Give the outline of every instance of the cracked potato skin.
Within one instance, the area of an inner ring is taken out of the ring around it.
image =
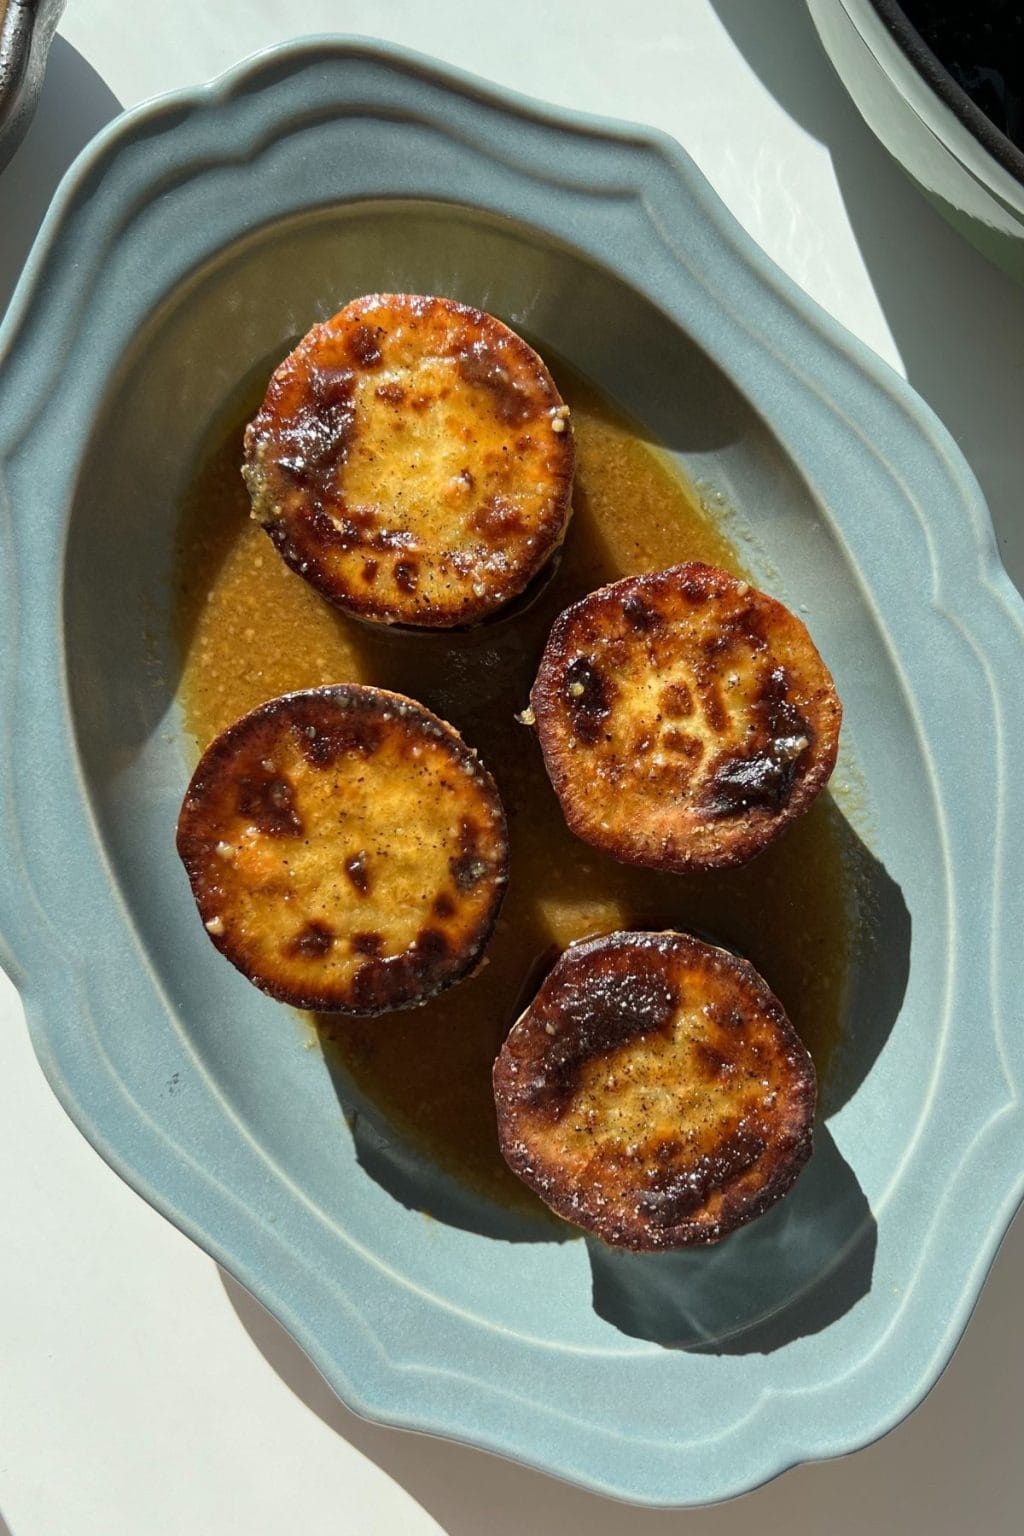
[[[811,804],[832,773],[837,757],[842,710],[833,681],[804,624],[778,601],[720,569],[694,562],[621,580],[590,594],[563,612],[554,624],[542,657],[530,701],[545,764],[570,828],[577,835],[621,861],[679,873],[740,865],[762,850]]]
[[[206,748],[186,793],[178,822],[177,843],[205,929],[216,947],[262,991],[296,1007],[370,1016],[421,1003],[473,969],[497,919],[507,877],[508,845],[503,807],[491,776],[451,726],[406,696],[367,686],[335,685],[272,698],[229,727]]]
[[[569,522],[574,459],[569,413],[543,361],[527,343],[492,315],[443,297],[377,294],[356,298],[330,319],[313,327],[275,371],[259,412],[246,430],[244,473],[255,518],[263,525],[285,561],[334,604],[365,620],[437,628],[474,625],[519,595],[560,546]]]
[[[500,1149],[511,1169],[561,1217],[617,1247],[647,1252],[712,1243],[764,1212],[789,1190],[811,1153],[816,1081],[812,1060],[768,986],[749,963],[684,933],[621,932],[577,943],[565,951],[509,1035],[494,1066]]]

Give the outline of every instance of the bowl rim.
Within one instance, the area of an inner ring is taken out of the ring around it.
[[[1024,186],[1024,152],[977,105],[949,71],[909,18],[898,0],[867,0],[908,60],[943,103],[999,165]]]
[[[616,198],[626,184],[671,264],[666,286],[686,278],[728,317],[730,344],[764,352],[766,390],[776,368],[793,377],[792,395],[851,429],[851,452],[872,454],[892,476],[907,474],[913,493],[905,510],[929,543],[946,541],[927,620],[964,659],[970,651],[984,677],[996,679],[1001,826],[1011,777],[1024,789],[1024,709],[1005,709],[1021,686],[1009,663],[1024,642],[1024,606],[1001,566],[987,509],[968,464],[938,419],[901,378],[797,288],[746,235],[675,140],[656,130],[549,106],[405,49],[359,38],[302,38],[255,54],[208,84],[146,102],[102,131],[66,174],[0,330],[0,386],[14,361],[37,374],[28,401],[0,388],[0,511],[5,511],[5,453],[27,451],[40,406],[57,388],[39,340],[40,315],[59,302],[48,274],[83,192],[96,221],[115,220],[111,200],[91,197],[97,180],[120,159],[188,123],[208,124],[250,94],[283,92],[282,123],[306,108],[309,69],[377,69],[408,93],[407,112],[429,95],[438,124],[454,138],[470,119],[504,166],[521,155],[520,175],[538,179],[536,147],[550,137],[576,144],[591,173],[597,157]],[[404,1360],[388,1358],[360,1376],[317,1327],[317,1308],[337,1291],[313,1272],[303,1293],[275,1290],[261,1249],[215,1223],[241,1192],[220,1187],[164,1133],[179,1158],[170,1187],[154,1178],[149,1165],[163,1146],[140,1119],[128,1144],[103,1097],[124,1087],[109,1064],[69,1037],[58,1006],[96,1026],[88,954],[53,952],[55,934],[25,849],[39,846],[29,800],[17,798],[14,776],[0,770],[0,828],[15,853],[6,869],[0,860],[0,956],[22,993],[34,1047],[61,1103],[108,1163],[272,1310],[348,1404],[369,1418],[457,1438],[633,1503],[679,1506],[722,1500],[761,1484],[799,1461],[841,1454],[868,1444],[904,1417],[938,1379],[969,1317],[985,1274],[1024,1188],[1019,1158],[1003,1150],[1019,1106],[1012,1043],[996,1032],[998,1054],[1007,1060],[997,1103],[988,1084],[970,1144],[961,1145],[926,1245],[953,1243],[945,1271],[961,1283],[905,1378],[889,1382],[884,1401],[862,1414],[856,1402],[833,1419],[809,1408],[823,1384],[814,1380],[794,1394],[769,1386],[735,1428],[745,1452],[727,1473],[700,1471],[679,1440],[670,1444],[671,1470],[654,1474],[653,1461],[640,1488],[594,1430],[585,1460],[581,1433],[571,1455],[546,1439],[538,1407],[533,1433],[503,1440],[485,1420],[466,1417],[484,1401],[484,1382],[462,1373],[459,1412],[425,1412]],[[49,619],[54,601],[47,585],[63,567],[63,547],[33,519],[0,517],[0,619],[0,768],[20,759],[25,774],[37,766],[24,705],[41,671],[41,654],[20,642],[17,572],[27,573]],[[966,1247],[963,1205],[953,1214],[954,1192],[996,1135],[999,1149],[988,1202],[974,1202],[975,1243]],[[67,726],[64,678],[44,681],[45,729],[55,741]],[[703,275],[689,251],[694,217],[703,221],[723,269]],[[909,1327],[901,1300],[881,1337],[849,1370],[872,1368],[887,1332]],[[14,539],[35,539],[36,562],[5,561]],[[890,450],[885,426],[912,434],[916,456]],[[583,164],[571,171],[560,166],[550,185],[583,184]],[[762,310],[755,324],[743,311],[743,289],[758,292]],[[662,305],[670,322],[687,329],[681,299]],[[379,1345],[369,1321],[351,1309],[352,1327]],[[261,1229],[257,1235],[277,1255],[285,1235]],[[996,991],[994,943],[985,956],[990,991]],[[691,307],[691,338],[705,346],[698,312]],[[770,1402],[780,1422],[766,1435],[762,1413]],[[1008,943],[999,983],[1020,959]],[[488,1381],[485,1390],[518,1401],[507,1384]],[[798,339],[807,353],[798,365],[785,345]],[[506,138],[518,124],[525,146],[514,150]],[[24,732],[9,730],[19,697]],[[193,1192],[201,1173],[208,1181],[198,1207]],[[813,364],[830,365],[832,393]],[[1002,935],[1009,900],[994,908]],[[75,262],[86,263],[86,251],[76,242]],[[73,833],[88,842],[93,827]],[[22,829],[16,811],[30,811]]]

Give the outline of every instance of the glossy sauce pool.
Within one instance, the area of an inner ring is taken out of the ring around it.
[[[471,632],[408,634],[359,623],[334,610],[284,564],[250,513],[240,472],[243,428],[261,400],[269,366],[245,388],[209,439],[183,507],[176,587],[176,617],[182,668],[180,694],[186,725],[200,747],[254,705],[286,691],[346,680],[377,684],[418,698],[456,726],[494,774],[507,810],[511,848],[511,875],[506,900],[482,970],[424,1007],[364,1021],[327,1015],[315,1020],[324,1053],[394,1128],[474,1190],[508,1205],[540,1205],[507,1169],[497,1149],[490,1073],[498,1047],[555,954],[576,938],[620,928],[692,930],[750,958],[779,996],[824,1078],[838,1038],[854,940],[846,823],[827,794],[766,853],[742,869],[682,877],[622,866],[577,840],[566,829],[531,730],[519,722],[550,625],[564,606],[610,579],[697,558],[745,575],[736,552],[694,494],[634,427],[582,382],[560,371],[558,384],[571,407],[578,453],[573,517],[556,572],[528,604]]]

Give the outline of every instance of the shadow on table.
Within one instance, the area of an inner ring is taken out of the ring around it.
[[[244,1288],[222,1271],[221,1277],[228,1299],[249,1338],[285,1385],[332,1430],[407,1491],[449,1536],[477,1536],[493,1522],[508,1530],[506,1517],[511,1511],[514,1530],[538,1532],[540,1519],[546,1531],[572,1532],[585,1529],[594,1536],[620,1536],[625,1524],[646,1536],[679,1536],[680,1513],[634,1510],[625,1513],[622,1506],[529,1469],[456,1443],[384,1427],[359,1418],[342,1404],[298,1345]],[[483,1524],[482,1510],[488,1510],[487,1524]]]
[[[711,0],[714,10],[748,64],[787,113],[828,149],[854,234],[908,378],[954,436],[981,483],[994,518],[1001,548],[1024,565],[1024,518],[1021,513],[1017,443],[1024,390],[1019,359],[1024,355],[1024,289],[984,258],[944,221],[878,142],[853,105],[821,45],[805,5],[791,0]],[[989,378],[1001,381],[1002,390],[985,388]]]
[[[34,118],[25,138],[0,178],[0,318],[6,309],[29,250],[62,176],[85,144],[122,110],[121,103],[93,68],[70,44],[58,35],[52,43],[45,79]]]
[[[1024,1221],[1018,1220],[970,1325],[967,1345],[958,1351],[942,1381],[904,1425],[860,1454],[791,1472],[745,1498],[697,1510],[633,1509],[518,1465],[457,1444],[368,1423],[343,1406],[295,1342],[240,1285],[222,1273],[225,1292],[244,1330],[283,1383],[310,1411],[416,1500],[447,1536],[477,1536],[485,1529],[497,1536],[557,1536],[584,1531],[595,1536],[745,1536],[752,1524],[766,1531],[833,1531],[837,1536],[893,1528],[893,1511],[911,1505],[913,1530],[972,1530],[979,1510],[990,1510],[989,1530],[1016,1531],[1021,1477],[1015,1474],[1005,1426],[1019,1421],[1024,1359],[1024,1335],[1007,1322],[1016,1316],[1024,1256]]]

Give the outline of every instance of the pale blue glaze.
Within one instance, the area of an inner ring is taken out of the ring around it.
[[[1020,960],[1024,717],[1021,604],[1000,567],[982,496],[953,441],[911,390],[807,300],[747,239],[676,144],[646,130],[560,113],[374,44],[319,39],[271,51],[210,85],[136,110],[102,133],[64,180],[0,336],[0,933],[45,1072],[69,1114],[121,1175],[251,1289],[296,1337],[347,1403],[372,1418],[467,1440],[620,1497],[653,1504],[699,1503],[748,1489],[797,1461],[848,1452],[884,1432],[918,1402],[947,1362],[1022,1191]],[[815,1157],[793,1194],[768,1216],[709,1252],[636,1260],[494,1211],[430,1168],[329,1073],[297,1023],[224,965],[204,938],[173,850],[174,823],[190,762],[178,720],[168,581],[179,498],[210,416],[251,369],[354,294],[374,288],[442,292],[491,308],[588,372],[735,505],[760,580],[806,613],[845,702],[845,810],[871,852],[863,862],[879,921],[858,959],[841,1068],[826,1089]],[[342,1111],[363,1110],[354,1140]]]

